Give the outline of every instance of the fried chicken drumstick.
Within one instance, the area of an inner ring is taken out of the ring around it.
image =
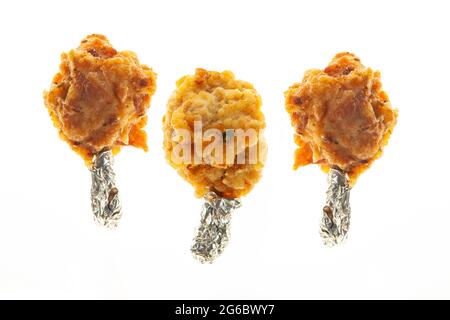
[[[150,100],[156,89],[156,75],[149,67],[140,64],[136,54],[130,51],[117,52],[104,35],[92,34],[82,40],[79,47],[61,55],[60,71],[54,76],[50,89],[44,93],[44,101],[53,122],[63,140],[67,142],[72,149],[82,157],[92,173],[92,206],[96,221],[108,227],[115,227],[121,215],[121,211],[117,188],[115,186],[115,176],[112,168],[113,154],[117,154],[123,146],[130,145],[147,150],[146,135],[142,129],[145,125],[147,120],[146,112],[150,104]]]
[[[324,209],[321,232],[326,244],[331,245],[342,242],[347,234],[350,216],[349,195],[350,190],[361,173],[368,169],[375,159],[381,156],[383,148],[387,143],[397,119],[397,111],[392,108],[387,95],[382,89],[379,72],[363,66],[358,57],[350,53],[338,53],[324,70],[313,69],[306,72],[302,82],[294,84],[285,93],[285,105],[295,131],[295,141],[298,146],[296,151],[294,168],[312,163],[320,165],[329,175],[329,188],[327,194],[327,204]]]
[[[194,187],[196,195],[205,199],[201,224],[191,250],[196,258],[202,262],[212,262],[224,249],[228,241],[231,212],[240,206],[240,197],[248,194],[260,178],[266,156],[266,145],[261,133],[265,126],[265,121],[261,108],[261,99],[251,84],[234,78],[233,74],[228,71],[222,73],[197,69],[195,74],[182,77],[177,83],[177,88],[172,95],[167,106],[167,112],[163,120],[164,138],[164,147],[168,163],[187,181]],[[249,135],[241,140],[239,135],[242,131]],[[215,150],[211,152],[211,145],[214,144]]]

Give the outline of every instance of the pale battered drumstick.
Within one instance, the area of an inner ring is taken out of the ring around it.
[[[367,169],[382,153],[383,148],[387,143],[397,119],[397,111],[392,108],[387,95],[382,89],[379,72],[363,66],[359,58],[350,53],[338,53],[324,70],[313,69],[306,72],[302,82],[293,85],[285,93],[285,104],[295,131],[295,141],[299,147],[296,151],[294,168],[312,163],[319,164],[329,175],[329,186],[326,205],[323,210],[321,233],[327,246],[342,242],[346,237],[350,220],[349,194],[359,175]]]
[[[121,215],[121,208],[112,167],[113,155],[118,153],[122,146],[130,145],[147,150],[146,134],[142,129],[146,124],[147,119],[146,112],[149,107],[151,98],[156,88],[156,75],[147,65],[141,65],[135,53],[128,51],[117,52],[104,35],[92,34],[83,39],[79,47],[61,55],[60,71],[54,76],[50,89],[44,93],[45,104],[61,138],[69,144],[71,148],[83,158],[87,166],[91,168],[92,176],[91,202],[95,220],[102,225],[115,228]]]
[[[261,108],[261,99],[251,84],[240,80],[236,80],[230,71],[218,72],[197,69],[195,74],[182,77],[177,83],[177,88],[172,95],[167,106],[167,112],[163,120],[164,138],[164,146],[167,161],[187,181],[193,185],[197,196],[205,199],[200,226],[191,249],[194,256],[202,262],[212,262],[223,250],[228,242],[231,212],[240,206],[240,197],[248,194],[260,178],[266,155],[266,144],[261,134],[265,126],[265,121]],[[243,139],[239,136],[244,131],[249,139]],[[212,142],[216,147],[215,151],[210,150]]]

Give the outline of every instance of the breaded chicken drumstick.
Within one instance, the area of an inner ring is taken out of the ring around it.
[[[350,189],[355,183],[358,176],[368,168],[380,155],[389,138],[397,120],[397,111],[392,108],[387,95],[382,89],[379,72],[363,66],[359,58],[350,53],[338,53],[324,70],[313,69],[306,72],[302,82],[294,84],[285,93],[285,105],[295,131],[295,141],[298,146],[296,151],[294,168],[312,163],[320,165],[329,175],[329,186],[326,205],[323,210],[321,233],[327,246],[342,242],[346,237],[350,220],[350,208],[349,201]]]
[[[247,82],[236,80],[230,71],[218,72],[197,69],[194,75],[183,76],[177,83],[177,88],[172,95],[167,106],[167,112],[163,120],[164,136],[164,147],[168,163],[187,181],[194,187],[197,196],[205,199],[200,227],[191,250],[195,257],[202,262],[212,262],[224,249],[228,241],[231,212],[240,206],[240,197],[248,194],[260,178],[266,156],[266,145],[261,133],[265,127],[265,121],[261,108],[261,99],[251,84]]]
[[[54,76],[50,89],[44,93],[45,104],[61,138],[68,143],[71,148],[82,157],[92,174],[91,202],[95,220],[106,227],[115,227],[121,215],[121,208],[112,167],[113,155],[118,153],[122,146],[130,145],[147,150],[146,135],[142,129],[145,125],[147,120],[146,112],[149,107],[151,98],[156,88],[156,75],[149,67],[140,64],[135,53],[128,51],[117,52],[104,35],[92,34],[83,39],[79,47],[61,55],[60,71]]]

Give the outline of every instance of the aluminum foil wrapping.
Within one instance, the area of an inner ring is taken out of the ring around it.
[[[116,228],[121,217],[121,204],[119,199],[118,190],[115,184],[115,174],[113,170],[113,156],[111,151],[107,150],[101,152],[95,156],[91,170],[92,183],[91,190],[91,203],[94,219],[97,223],[108,228]]]
[[[346,239],[349,228],[351,212],[350,203],[350,187],[345,173],[339,169],[333,168],[329,170],[328,179],[328,189],[326,195],[326,204],[323,209],[323,213],[320,230],[320,233],[326,246],[333,246],[341,243]]]
[[[209,192],[204,197],[205,202],[202,209],[201,218],[201,223],[198,229],[191,248],[191,251],[194,257],[203,263],[211,263],[222,253],[229,241],[232,212],[241,206],[241,200],[237,198],[233,198],[229,199],[220,197],[215,192]]]

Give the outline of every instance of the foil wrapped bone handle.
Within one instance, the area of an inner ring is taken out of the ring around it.
[[[115,174],[113,170],[113,156],[111,150],[106,150],[99,153],[95,156],[91,170],[92,185],[91,188],[91,203],[94,219],[99,225],[112,229],[116,227],[122,215],[120,199],[119,200],[118,190],[115,183]]]
[[[201,218],[201,223],[197,230],[191,249],[193,256],[202,263],[212,263],[224,250],[228,243],[230,236],[230,232],[232,213],[233,211],[241,206],[241,200],[237,198],[233,198],[229,199],[220,197],[215,192],[209,192],[204,197],[205,202],[202,209]]]
[[[346,174],[341,170],[337,168],[331,168],[328,175],[328,189],[326,193],[326,205],[324,206],[320,229],[320,233],[325,245],[332,246],[342,243],[347,237],[350,224],[351,209],[350,206],[350,188]]]

